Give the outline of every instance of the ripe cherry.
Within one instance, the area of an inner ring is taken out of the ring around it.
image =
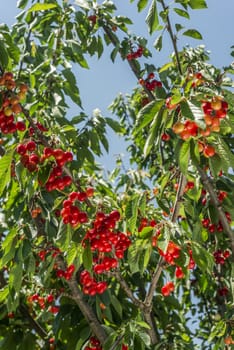
[[[214,156],[216,152],[215,153],[215,148],[213,146],[209,145],[205,145],[204,148],[203,153],[205,157],[209,158]]]

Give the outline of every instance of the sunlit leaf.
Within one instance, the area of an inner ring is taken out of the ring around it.
[[[148,2],[148,0],[139,0],[137,4],[138,10],[138,12],[140,12],[147,6]]]
[[[28,12],[33,12],[42,11],[49,10],[53,8],[58,7],[58,5],[53,3],[49,4],[43,3],[45,4],[40,3],[36,3],[38,4],[35,4],[28,9]]]
[[[149,33],[152,34],[157,28],[159,24],[159,22],[157,10],[157,5],[156,0],[152,0],[152,2],[149,9],[146,19],[146,22],[148,26]]]
[[[194,39],[202,40],[203,38],[199,31],[198,31],[194,29],[188,29],[190,30],[185,30],[187,31],[183,32],[183,35],[188,36]]]

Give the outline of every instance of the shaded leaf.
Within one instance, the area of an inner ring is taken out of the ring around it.
[[[0,42],[0,63],[2,70],[6,69],[7,68],[9,59],[8,58],[8,54],[4,44],[1,40]]]
[[[12,150],[8,152],[0,159],[0,194],[1,196],[7,184],[10,182],[11,178],[11,164],[13,156],[14,150]]]

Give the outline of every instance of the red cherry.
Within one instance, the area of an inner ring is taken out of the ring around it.
[[[96,286],[96,291],[99,295],[100,294],[104,293],[107,288],[107,283],[104,281],[100,282],[98,282]]]
[[[179,267],[176,267],[176,271],[175,272],[176,278],[181,279],[185,276],[183,271],[181,267],[177,266]]]
[[[33,141],[29,141],[26,145],[26,149],[30,152],[34,151],[36,148],[36,143]]]
[[[165,133],[163,133],[161,137],[162,140],[165,141],[169,141],[171,137],[170,136],[169,134]]]
[[[45,147],[43,152],[45,157],[48,158],[53,155],[53,149],[49,147]]]
[[[52,294],[48,294],[50,295],[47,295],[47,301],[48,303],[52,303],[54,300],[54,296]]]
[[[203,151],[204,156],[208,158],[213,157],[215,154],[216,153],[214,147],[210,145],[205,145]]]
[[[57,314],[59,311],[59,307],[57,306],[50,306],[48,310],[50,312],[54,314]]]
[[[19,144],[16,149],[17,153],[21,155],[24,155],[26,152],[26,146],[23,144]]]
[[[169,296],[171,293],[172,292],[174,291],[174,283],[172,282],[168,282],[168,283],[164,285],[161,289],[161,294],[162,292],[163,296]]]
[[[18,131],[25,131],[26,130],[26,126],[24,122],[20,121],[19,121],[17,122],[16,123],[16,127]]]

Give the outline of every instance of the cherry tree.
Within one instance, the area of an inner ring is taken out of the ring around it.
[[[176,22],[188,17],[193,10],[207,8],[206,0],[143,0],[131,1],[131,6],[147,13],[146,23],[149,33],[157,38],[151,48],[146,39],[130,32],[131,18],[117,15],[115,3],[107,0],[100,4],[89,0],[64,1],[49,0],[41,1],[19,0],[16,4],[21,11],[11,29],[6,25],[0,25],[0,193],[1,197],[0,312],[0,348],[13,350],[42,349],[74,350],[187,349],[230,349],[234,343],[233,316],[234,286],[234,233],[233,229],[234,205],[234,132],[233,64],[221,69],[210,64],[209,54],[203,46],[178,48],[178,38],[182,35],[200,40],[203,35],[196,29],[186,28],[170,19],[176,17]],[[113,117],[104,117],[97,108],[93,116],[86,115],[83,106],[74,69],[88,69],[90,56],[101,58],[106,51],[110,52],[110,58],[116,65],[116,58],[120,57],[136,78],[136,85],[130,94],[117,96],[109,107]],[[121,159],[117,160],[115,169],[105,177],[96,159],[110,148],[109,127],[127,144],[130,170],[123,166]],[[172,51],[169,61],[159,67],[155,67],[154,52],[164,50],[166,34],[170,38]],[[68,117],[70,103],[76,104],[78,114]]]

